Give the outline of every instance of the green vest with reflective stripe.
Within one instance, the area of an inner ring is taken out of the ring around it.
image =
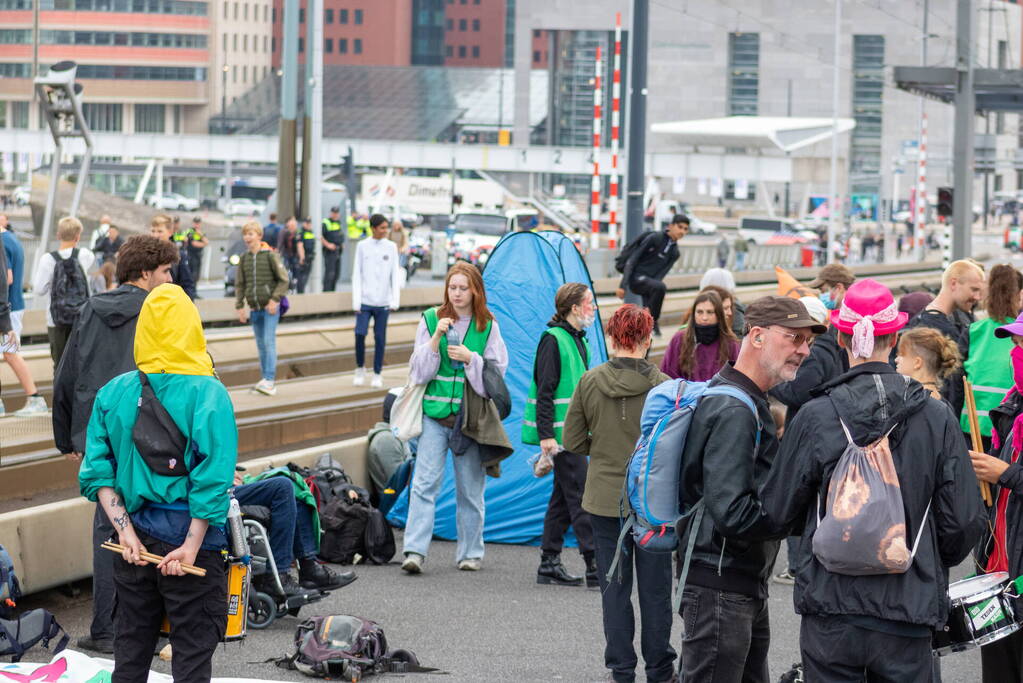
[[[447,352],[447,340],[445,335],[440,338],[439,345],[440,364],[435,378],[428,383],[423,402],[423,410],[425,415],[438,420],[446,418],[458,412],[462,400],[465,377],[464,367],[457,370],[452,368]],[[492,321],[488,322],[484,331],[478,331],[473,317],[469,324],[462,344],[472,351],[483,356],[492,326]],[[428,309],[423,315],[430,335],[434,334],[438,324],[437,307]]]
[[[998,327],[1013,322],[1013,318],[999,321],[985,319],[972,323],[969,329],[969,356],[964,365],[967,377],[973,385],[979,425],[983,436],[991,436],[992,424],[988,415],[990,411],[998,406],[1014,383],[1011,362],[1012,338],[996,338],[993,331]],[[964,404],[960,420],[961,428],[965,433],[969,433],[968,412]]]
[[[575,388],[581,377],[587,370],[586,362],[580,354],[575,338],[567,331],[560,327],[550,327],[543,333],[552,335],[557,341],[561,365],[561,375],[553,396],[554,410],[554,421],[553,426],[556,440],[561,444],[565,417]],[[523,418],[522,441],[527,444],[539,444],[539,437],[536,422],[536,404],[537,386],[534,378],[531,383]]]

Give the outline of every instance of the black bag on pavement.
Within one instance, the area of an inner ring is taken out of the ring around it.
[[[389,563],[396,553],[396,545],[393,530],[386,520],[380,509],[370,508],[365,529],[364,538],[365,556],[372,564],[381,565]]]
[[[324,561],[341,564],[353,564],[356,555],[366,556],[365,535],[371,509],[367,499],[365,504],[356,499],[338,498],[327,504],[320,512],[321,528],[323,532],[320,545],[319,555]]]
[[[77,319],[81,309],[89,297],[89,290],[86,276],[78,259],[79,249],[74,247],[69,258],[63,259],[56,250],[50,253],[55,262],[50,291],[50,311],[54,324],[60,326],[73,326]]]
[[[347,486],[352,486],[352,481],[340,464],[331,458],[329,454],[324,454],[313,468],[302,467],[294,463],[287,463],[288,469],[298,473],[302,476],[316,500],[317,508],[322,516],[325,507],[340,496]]]

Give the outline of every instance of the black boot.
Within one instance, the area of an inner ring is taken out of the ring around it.
[[[343,587],[355,581],[357,577],[353,571],[336,572],[318,562],[313,558],[304,558],[299,560],[299,580],[302,587],[329,591]]]
[[[593,553],[587,553],[583,555],[586,568],[586,572],[585,576],[587,588],[600,588],[597,565]]]
[[[561,562],[560,554],[551,554],[543,553],[540,565],[537,572],[537,584],[549,584],[571,586],[575,586],[582,585],[583,577],[570,575]]]

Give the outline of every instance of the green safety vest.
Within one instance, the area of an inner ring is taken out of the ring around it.
[[[1013,319],[1009,318],[1001,321],[985,319],[972,323],[969,329],[969,356],[963,365],[968,378],[973,385],[976,406],[981,434],[986,437],[991,435],[992,425],[989,415],[989,411],[997,407],[1014,384],[1012,367],[1010,358],[1013,345],[1011,337],[996,338],[993,331],[998,327],[1011,323]],[[961,428],[964,433],[969,433],[968,411],[964,405],[960,420]]]
[[[355,217],[350,216],[347,221],[347,229],[349,237],[357,240],[363,236],[363,229],[362,225],[363,221],[356,221]]]
[[[188,237],[187,233],[177,233],[177,232],[172,235],[172,241],[178,244],[179,247],[188,241]]]
[[[451,366],[447,353],[447,335],[440,337],[439,345],[440,365],[435,378],[428,383],[423,402],[423,411],[425,415],[438,420],[446,418],[458,412],[462,400],[465,374],[464,369],[454,370]],[[462,344],[472,351],[483,356],[492,326],[492,321],[488,322],[484,331],[478,331],[473,317],[470,322]],[[423,315],[430,335],[434,334],[438,324],[437,307],[428,309]]]
[[[326,232],[333,232],[341,230],[341,225],[340,221],[331,219],[326,217],[323,221],[323,230]]]
[[[561,363],[561,375],[554,393],[554,425],[555,438],[561,445],[564,422],[573,393],[581,377],[587,370],[587,362],[580,354],[574,337],[567,331],[559,327],[550,327],[543,333],[552,335],[557,340]],[[539,444],[539,439],[536,421],[536,402],[537,386],[534,378],[531,383],[523,418],[521,437],[524,444]]]

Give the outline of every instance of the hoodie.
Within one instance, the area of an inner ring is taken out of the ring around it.
[[[227,390],[215,375],[206,346],[198,311],[180,286],[164,283],[149,293],[138,316],[133,355],[138,369],[146,373],[156,396],[190,444],[182,456],[189,471],[186,476],[165,476],[152,471],[140,455],[131,437],[142,387],[136,371],[116,376],[97,393],[88,429],[86,450],[79,476],[81,495],[95,502],[100,487],[113,487],[121,496],[135,526],[166,543],[181,544],[191,518],[204,519],[211,524],[203,548],[210,546],[212,536],[222,546],[229,498],[237,456],[237,432],[233,407]]]
[[[824,616],[842,616],[865,628],[900,635],[922,637],[945,622],[948,614],[948,568],[958,565],[968,554],[984,528],[985,515],[974,473],[957,420],[944,402],[932,398],[920,384],[896,373],[888,363],[869,361],[821,386],[786,427],[780,450],[759,495],[766,512],[782,534],[790,532],[801,537],[796,558],[794,600],[797,613]],[[914,561],[906,573],[869,576],[850,576],[827,571],[812,553],[812,539],[817,526],[818,502],[826,499],[831,476],[848,443],[839,423],[840,415],[858,446],[870,445],[894,426],[889,441],[905,507],[907,537],[914,540],[925,523]]]
[[[148,292],[134,285],[122,284],[116,289],[98,294],[87,300],[80,313],[54,378],[52,420],[55,443],[61,453],[84,453],[86,445],[86,431],[96,394],[103,385],[118,375],[136,369],[132,354],[137,318]]]
[[[644,359],[614,358],[584,373],[575,390],[565,421],[563,432],[563,446],[570,452],[590,457],[582,503],[582,508],[591,514],[610,517],[619,517],[623,486],[627,465],[640,435],[640,418],[647,393],[654,387],[670,378]]]

